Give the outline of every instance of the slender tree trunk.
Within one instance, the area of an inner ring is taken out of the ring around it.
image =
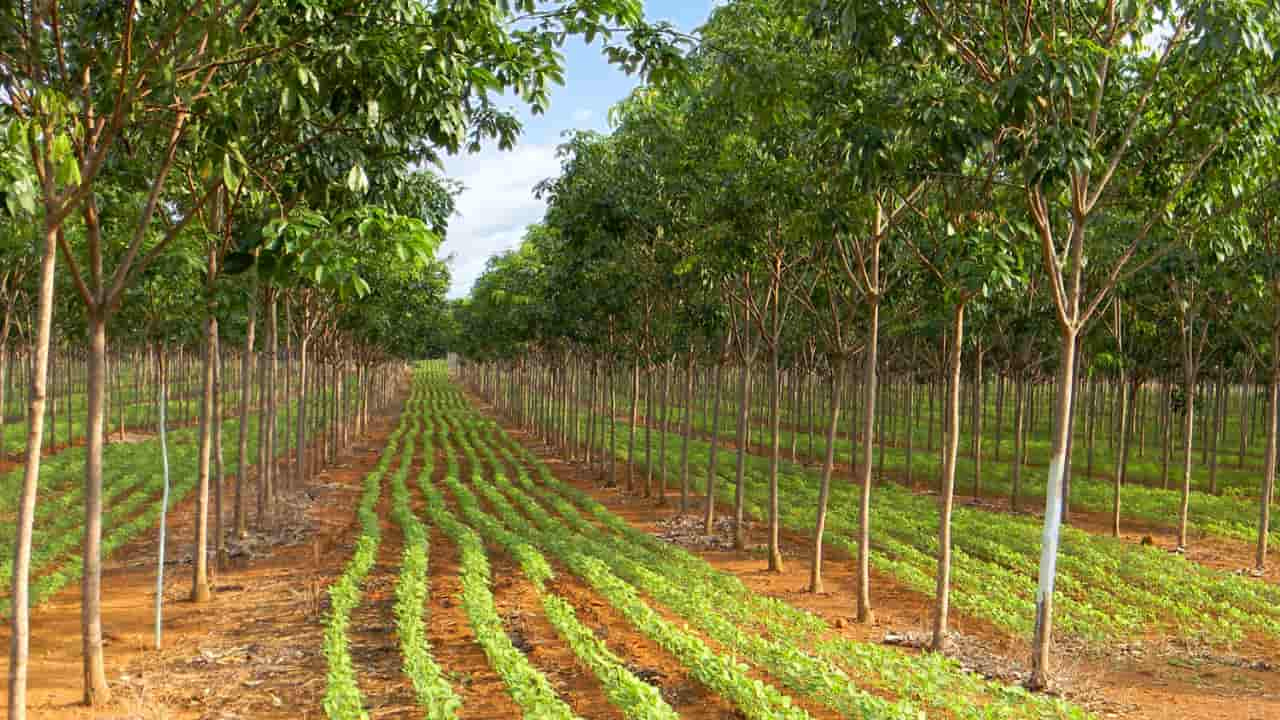
[[[735,487],[734,526],[734,548],[740,551],[746,548],[744,521],[745,485],[745,471],[747,447],[750,441],[749,426],[751,387],[749,365],[742,368],[739,374],[737,436]],[[743,331],[749,337],[749,330]],[[749,344],[749,339],[743,341]]]
[[[693,380],[695,368],[694,355],[691,347],[686,363],[684,378],[685,386],[683,396],[683,421],[680,463],[681,492],[680,511],[682,515],[689,513],[689,495],[690,487],[689,464],[689,449],[692,433],[692,416],[694,401],[693,389],[694,385]]]
[[[1125,382],[1124,371],[1121,371],[1120,387],[1121,385],[1119,413],[1121,429],[1119,440],[1120,446],[1116,453],[1113,477],[1112,530],[1113,537],[1120,537],[1121,489],[1124,483],[1125,465],[1125,460],[1127,456],[1127,425],[1129,410],[1127,395],[1124,390]]]
[[[1025,451],[1025,426],[1027,397],[1026,388],[1025,369],[1020,365],[1013,380],[1015,384],[1014,415],[1014,455],[1012,469],[1011,505],[1012,511],[1017,511],[1019,507],[1021,475],[1023,464],[1023,455]]]
[[[835,454],[835,442],[838,425],[841,389],[840,385],[843,371],[842,363],[837,362],[831,369],[829,380],[829,410],[826,434],[826,448],[820,483],[811,560],[809,591],[813,593],[824,593],[822,573],[824,530],[827,513],[830,483],[834,468]]]
[[[973,398],[974,402],[972,426],[972,440],[974,460],[973,495],[975,499],[981,497],[982,444],[983,406],[985,398],[983,372],[983,366],[984,348],[980,341],[976,347],[975,360],[975,368]],[[962,326],[962,320],[956,323]]]
[[[1193,466],[1192,458],[1194,434],[1195,398],[1196,383],[1194,370],[1189,367],[1184,370],[1186,375],[1184,388],[1186,395],[1185,414],[1183,420],[1183,479],[1181,493],[1177,542],[1177,548],[1185,548],[1187,541],[1187,530],[1190,494]]]
[[[617,473],[617,438],[616,399],[615,386],[616,372],[611,365],[606,373],[608,402],[608,424],[610,448],[609,456],[608,485],[615,488],[618,486]]]
[[[222,405],[223,361],[219,339],[214,335],[214,355],[216,362],[214,366],[212,440],[213,448],[213,468],[212,478],[214,493],[214,527],[216,567],[219,571],[225,569],[226,561],[226,546],[223,525],[223,489],[224,473],[222,435],[223,409]]]
[[[101,618],[101,545],[103,496],[102,455],[104,439],[103,412],[103,398],[105,387],[105,360],[107,349],[106,312],[99,308],[86,308],[88,315],[89,353],[85,466],[85,519],[81,617],[82,629],[84,696],[85,705],[96,706],[110,701],[110,694],[105,673]]]
[[[167,389],[164,381],[159,383],[159,408],[158,419],[162,474],[162,492],[158,539],[157,568],[154,619],[154,646],[156,650],[162,650],[163,628],[164,582],[164,572],[166,555],[168,506],[170,499],[170,477],[168,457],[166,408],[167,402]],[[158,373],[163,379],[166,375],[165,360],[161,353],[158,362]]]
[[[306,456],[306,452],[308,444],[306,434],[307,429],[308,395],[308,364],[309,334],[305,330],[300,333],[298,346],[299,366],[299,377],[295,443],[296,459],[296,466],[293,478],[295,487],[301,488],[309,477]],[[303,323],[308,322],[308,316],[304,313]]]
[[[667,505],[667,466],[666,445],[668,430],[669,399],[671,368],[671,361],[662,364],[662,391],[660,399],[660,426],[658,456],[658,473],[657,505],[662,507]]]
[[[1162,458],[1161,485],[1162,489],[1168,489],[1170,480],[1170,470],[1171,448],[1173,432],[1172,403],[1172,383],[1166,379],[1163,383],[1162,436]]]
[[[1053,595],[1062,516],[1062,480],[1065,465],[1072,399],[1077,329],[1065,325],[1060,328],[1060,364],[1049,471],[1046,486],[1044,524],[1036,601],[1036,617],[1033,634],[1032,667],[1028,683],[1033,688],[1043,688],[1048,684],[1049,656],[1051,647],[1053,610]]]
[[[1255,568],[1260,573],[1265,569],[1268,549],[1270,518],[1270,507],[1274,491],[1277,460],[1277,416],[1280,411],[1280,354],[1277,350],[1280,346],[1280,324],[1276,324],[1272,331],[1272,366],[1267,389],[1267,414],[1265,420],[1266,442],[1264,460],[1264,468],[1259,501],[1259,521],[1255,560]]]
[[[638,420],[638,408],[640,385],[640,374],[639,359],[632,363],[632,373],[630,411],[630,419],[627,450],[628,454],[627,479],[627,485],[626,489],[628,493],[634,492],[635,454],[636,427]]]
[[[213,395],[215,355],[217,328],[217,319],[210,315],[205,319],[205,350],[203,364],[203,376],[202,393],[199,417],[199,448],[195,526],[195,546],[193,552],[193,584],[190,597],[194,603],[203,603],[211,600],[207,566],[208,548],[208,522],[212,441]]]
[[[864,360],[862,423],[865,440],[862,449],[862,456],[858,472],[861,489],[859,512],[857,570],[857,622],[869,625],[875,621],[870,598],[870,514],[872,459],[872,435],[875,421],[877,380],[879,313],[879,298],[874,296],[868,301],[869,319],[869,328]],[[873,264],[878,278],[878,248]]]
[[[1005,379],[998,364],[994,374],[996,385],[995,418],[994,461],[998,463],[1000,459],[1003,419],[1003,413],[1005,398]]]
[[[279,375],[279,335],[278,312],[278,291],[273,289],[268,304],[268,328],[267,369],[268,381],[266,414],[267,422],[265,444],[266,450],[264,463],[259,472],[265,469],[265,517],[268,528],[273,514],[276,487],[278,480],[277,473],[276,452],[278,436],[278,395],[277,386]]]
[[[29,590],[30,563],[43,436],[50,349],[57,245],[57,229],[46,224],[43,228],[44,245],[36,296],[36,318],[29,330],[32,344],[28,377],[28,429],[24,457],[23,479],[17,514],[11,589],[11,632],[8,692],[8,717],[12,720],[26,720],[26,694],[30,643]]]
[[[946,649],[949,611],[949,585],[951,569],[951,520],[953,508],[956,467],[958,456],[960,428],[960,412],[961,366],[965,305],[961,303],[954,307],[953,316],[950,373],[946,411],[948,415],[950,430],[946,438],[947,447],[943,470],[943,488],[940,496],[939,549],[935,591],[935,607],[931,649],[940,653]],[[975,407],[981,403],[980,380],[974,387]],[[978,415],[975,414],[974,434],[980,433]]]
[[[1209,447],[1209,493],[1216,495],[1218,490],[1217,485],[1218,454],[1219,440],[1222,431],[1224,390],[1225,386],[1225,369],[1220,368],[1215,386],[1213,420],[1210,436],[1207,440]]]
[[[1087,477],[1093,478],[1095,451],[1096,411],[1098,388],[1098,380],[1095,375],[1088,382],[1087,418],[1086,422],[1087,462],[1086,473]]]
[[[719,443],[719,433],[722,393],[722,373],[724,365],[723,356],[717,358],[713,374],[714,396],[708,467],[706,478],[704,519],[704,534],[711,535],[714,531],[715,488],[718,471],[717,455]]]
[[[655,420],[654,413],[654,376],[657,371],[656,367],[650,367],[645,374],[645,412],[644,435],[645,471],[643,493],[644,497],[651,497],[653,493],[653,484],[654,474],[652,450],[652,431]]]
[[[256,326],[256,302],[250,302],[247,320],[246,339],[241,363],[239,423],[237,440],[238,448],[237,475],[234,493],[234,525],[236,536],[242,539],[247,537],[247,513],[245,505],[244,486],[249,467],[248,446],[249,416],[251,404],[253,376],[252,372],[254,339]]]
[[[779,347],[781,340],[777,318],[778,312],[775,300],[773,313],[775,333],[770,346],[770,366],[771,380],[769,404],[770,445],[769,494],[769,512],[768,569],[773,572],[782,573],[783,567],[779,537],[779,497],[778,476],[780,461],[780,403],[782,390],[781,385],[782,378],[779,363]]]

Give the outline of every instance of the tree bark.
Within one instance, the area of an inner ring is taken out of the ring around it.
[[[820,482],[810,569],[809,592],[814,593],[824,593],[822,573],[824,530],[827,513],[830,483],[834,468],[835,452],[835,442],[839,418],[840,397],[843,368],[842,364],[838,362],[833,365],[829,379],[829,409],[826,433],[826,447]]]
[[[1123,369],[1121,375],[1121,386],[1119,411],[1121,431],[1118,439],[1120,446],[1116,452],[1114,472],[1113,477],[1112,536],[1118,538],[1120,534],[1121,488],[1124,483],[1125,468],[1125,461],[1127,457],[1127,426],[1129,410],[1127,396],[1125,389],[1126,384]]]
[[[639,360],[635,359],[632,364],[632,373],[629,430],[628,436],[627,479],[626,489],[628,493],[634,492],[635,457],[635,445],[636,427],[638,420],[638,407],[640,383],[640,373]]]
[[[719,443],[719,430],[722,395],[722,372],[724,365],[724,360],[722,356],[717,359],[714,371],[713,412],[708,467],[706,478],[704,519],[704,534],[711,535],[714,531],[715,483],[718,471],[717,454]]]
[[[875,621],[870,598],[870,509],[872,462],[872,435],[875,421],[878,351],[879,309],[879,298],[873,295],[868,301],[869,327],[864,362],[862,425],[864,438],[861,462],[858,468],[858,480],[861,484],[859,512],[857,568],[857,622],[869,625]],[[878,249],[873,264],[878,278]]]
[[[693,388],[693,380],[695,368],[694,355],[691,349],[688,355],[684,377],[685,384],[683,402],[684,406],[680,464],[681,470],[681,490],[680,511],[682,515],[688,513],[690,483],[689,470],[689,449],[692,433],[692,415],[694,403]]]
[[[1064,323],[1060,328],[1060,364],[1049,471],[1046,486],[1045,512],[1036,601],[1036,616],[1033,634],[1032,667],[1028,683],[1033,688],[1047,687],[1052,631],[1053,595],[1062,516],[1062,482],[1070,423],[1077,329]]]
[[[751,394],[749,366],[744,366],[739,373],[737,436],[735,484],[734,525],[734,547],[738,550],[745,550],[746,546],[744,520],[745,469],[747,449],[750,440],[749,429],[749,417]],[[743,343],[749,343],[749,331],[747,331]]]
[[[250,303],[247,320],[246,340],[241,363],[239,423],[237,440],[238,450],[237,476],[234,493],[234,531],[237,537],[243,539],[248,535],[246,500],[244,493],[244,486],[249,467],[248,446],[249,418],[252,396],[253,372],[253,351],[256,326],[256,297]]]
[[[942,490],[940,497],[939,540],[938,567],[936,572],[935,603],[931,649],[939,653],[946,649],[949,611],[949,584],[951,569],[951,522],[960,430],[960,408],[961,368],[965,305],[961,303],[954,307],[952,329],[952,344],[949,362],[950,373],[946,411],[948,415],[950,430],[946,438],[946,455],[944,459]],[[975,406],[980,405],[980,380],[974,388]],[[978,415],[975,414],[974,434],[979,434]]]
[[[1280,323],[1272,329],[1272,365],[1267,392],[1267,415],[1265,419],[1266,442],[1264,460],[1264,468],[1259,501],[1259,526],[1254,568],[1260,573],[1265,569],[1269,538],[1270,507],[1274,491],[1277,460],[1277,415],[1280,411],[1280,354],[1277,350],[1280,346]]]
[[[104,439],[103,414],[104,375],[107,344],[105,311],[99,306],[86,308],[88,316],[89,358],[88,372],[85,483],[85,520],[81,618],[82,630],[84,703],[93,707],[110,701],[110,694],[105,673],[101,619],[101,568],[102,502],[102,454]]]
[[[36,317],[31,335],[33,343],[29,376],[28,417],[29,424],[25,449],[23,479],[17,514],[11,589],[11,632],[8,692],[8,717],[12,720],[25,720],[30,631],[29,604],[30,561],[43,437],[53,304],[54,280],[57,251],[57,229],[46,224],[43,228],[44,242],[36,300]]]
[[[770,347],[770,373],[771,379],[769,405],[770,447],[768,530],[768,569],[772,572],[781,573],[783,569],[779,538],[779,485],[780,443],[780,403],[782,390],[781,385],[782,378],[779,363],[780,332],[772,337]],[[777,330],[777,306],[775,301],[773,313],[775,334]]]
[[[1012,469],[1011,508],[1016,512],[1019,508],[1021,475],[1023,464],[1023,455],[1025,451],[1025,425],[1027,396],[1026,389],[1025,370],[1020,365],[1014,376],[1015,389],[1014,412],[1014,455]]]
[[[212,441],[213,395],[217,319],[210,314],[205,321],[205,350],[202,366],[203,374],[202,393],[199,417],[199,447],[195,517],[195,544],[193,552],[193,582],[190,598],[194,603],[204,603],[211,600],[207,563],[209,529],[208,524]]]

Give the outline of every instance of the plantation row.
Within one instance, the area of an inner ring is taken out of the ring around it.
[[[1280,586],[1237,574],[1210,569],[1166,551],[1067,528],[1058,560],[1060,603],[1059,627],[1073,637],[1099,643],[1121,643],[1156,633],[1229,644],[1257,632],[1280,640]],[[957,608],[1022,637],[1029,633],[1034,615],[1034,596],[1041,527],[1037,519],[959,506],[953,515],[952,600]],[[934,594],[939,511],[936,497],[917,494],[891,483],[876,487],[872,523],[872,562],[876,568],[912,589],[928,595]],[[784,461],[780,469],[782,518],[787,528],[812,538],[819,477],[816,470]],[[825,519],[827,541],[857,556],[857,487],[835,482],[830,489],[830,509]],[[768,460],[748,453],[745,458],[745,512],[753,519],[766,517]],[[651,467],[658,478],[678,475],[681,465],[680,437],[671,436],[665,456],[654,454],[647,464],[642,450],[631,456],[643,474]],[[731,453],[719,455],[715,488],[719,502],[733,508],[736,459]],[[709,462],[709,444],[696,439],[690,443],[690,472],[697,487],[705,488]],[[618,458],[627,461],[625,447]]]
[[[439,664],[426,637],[427,564],[440,553],[458,552],[462,585],[458,599],[477,642],[514,702],[526,717],[571,718],[580,716],[555,689],[537,658],[514,647],[495,605],[490,560],[494,553],[507,553],[533,589],[546,618],[611,703],[629,718],[675,718],[681,711],[628,668],[626,638],[594,631],[579,616],[582,599],[562,594],[559,575],[569,573],[629,624],[624,633],[640,633],[663,649],[698,682],[751,719],[808,718],[818,708],[844,717],[911,719],[939,714],[957,718],[1078,718],[1086,714],[1059,701],[980,680],[939,655],[912,656],[886,647],[843,640],[819,617],[749,591],[738,579],[715,570],[697,557],[636,530],[581,491],[557,479],[542,462],[490,420],[482,419],[436,368],[420,368],[409,402],[375,469],[365,479],[358,512],[361,530],[345,574],[331,587],[324,648],[329,668],[324,706],[329,718],[367,718],[359,668],[351,657],[349,635],[352,612],[362,603],[361,585],[372,567],[384,532],[375,511],[384,492],[389,494],[393,522],[405,541],[395,593],[395,620],[404,671],[427,718],[457,718],[460,699],[448,666]],[[428,543],[427,526],[438,528],[453,547]],[[406,487],[416,458],[416,491]]]
[[[1013,507],[1043,508],[1046,477],[1045,467],[1028,454],[1020,467],[1008,454],[996,455],[997,446],[986,446],[980,467],[971,457],[958,456],[956,465],[957,491],[970,496],[976,488],[980,497],[1008,499]],[[1196,487],[1188,496],[1188,526],[1192,531],[1249,542],[1258,536],[1258,501],[1237,488],[1229,478],[1257,479],[1260,470],[1229,470],[1224,467],[1219,482],[1220,495],[1208,493],[1206,487]],[[873,466],[877,478],[913,487],[923,485],[936,489],[942,474],[942,446],[916,434],[919,445],[908,447],[905,442],[876,435]],[[1181,492],[1137,482],[1131,472],[1128,482],[1119,487],[1120,518],[1157,526],[1176,527],[1182,502]],[[686,408],[668,402],[664,413],[661,409],[651,419],[637,412],[634,431],[629,420],[617,424],[618,442],[641,462],[664,441],[664,426],[673,442],[682,443]],[[1077,449],[1070,484],[1070,508],[1084,512],[1108,514],[1114,510],[1117,489],[1113,480],[1087,476],[1085,450]],[[565,412],[577,415],[556,426],[564,441],[585,451],[590,443],[592,457],[603,458],[596,445],[610,446],[613,441],[607,416],[594,414],[589,406],[576,405]],[[695,405],[688,419],[688,428],[697,439],[708,442],[714,433],[723,451],[726,442],[737,443],[736,408],[722,398],[722,403],[730,408],[721,412],[719,424]],[[819,464],[826,453],[825,434],[782,429],[779,435],[784,454],[791,453],[792,463]],[[841,463],[857,462],[859,440],[838,433],[834,439],[834,457]],[[765,453],[765,424],[757,416],[747,428],[751,438],[751,452]],[[1273,554],[1280,541],[1280,529],[1268,528]],[[1099,449],[1098,469],[1113,460]],[[669,477],[680,479],[684,475],[673,469]],[[1280,504],[1280,498],[1272,498],[1272,505]],[[981,471],[980,487],[976,478]]]
[[[1060,629],[1072,637],[1098,645],[1122,643],[1158,634],[1228,645],[1254,635],[1280,639],[1280,586],[1242,575],[1207,568],[1176,554],[1066,527],[1058,560]],[[626,487],[666,502],[666,489],[679,483],[682,493],[710,489],[718,503],[744,521],[768,517],[770,459],[757,454],[720,448],[717,454],[706,440],[601,416],[593,431],[584,412],[574,430],[570,413],[553,413],[541,431],[572,453],[596,458],[620,486],[625,473]],[[968,615],[983,619],[1014,635],[1026,637],[1032,629],[1041,528],[1039,519],[980,508],[958,507],[951,516],[950,603]],[[939,498],[883,481],[873,491],[870,561],[875,568],[913,590],[937,598]],[[783,526],[814,541],[821,507],[822,540],[856,557],[859,549],[859,487],[843,482],[831,483],[821,501],[822,469],[781,460],[778,467],[780,516]],[[1248,521],[1234,499],[1195,494],[1191,513],[1202,530],[1247,538]],[[1168,513],[1178,495],[1150,488],[1126,486],[1123,494],[1132,515]],[[1104,485],[1076,479],[1076,492],[1085,502],[1109,492]],[[811,546],[810,563],[822,567]],[[737,478],[743,478],[740,505]],[[709,517],[713,511],[704,504],[702,512]],[[590,438],[585,448],[573,444]]]

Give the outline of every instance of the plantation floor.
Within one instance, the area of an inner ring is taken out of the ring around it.
[[[1145,644],[1122,647],[1105,656],[1089,656],[1077,648],[1059,648],[1057,672],[1064,695],[1102,716],[1140,719],[1269,720],[1280,716],[1280,644],[1251,639],[1230,656],[1200,647],[1168,644],[1155,637]],[[873,569],[871,580],[875,622],[870,626],[856,623],[856,580],[853,561],[843,550],[829,546],[824,549],[824,593],[808,593],[810,540],[795,533],[782,530],[783,574],[766,570],[767,525],[756,522],[749,528],[746,552],[721,549],[732,544],[726,523],[718,540],[685,545],[720,570],[736,574],[751,589],[823,616],[843,636],[863,642],[883,642],[888,638],[908,646],[928,638],[933,601]],[[599,473],[561,460],[521,432],[508,426],[506,430],[536,452],[562,478],[571,481],[629,523],[654,535],[671,536],[673,519],[693,521],[678,515],[678,490],[668,489],[668,508],[656,507],[655,498],[642,498],[603,487]],[[951,625],[956,634],[954,654],[970,669],[1009,682],[1019,682],[1028,670],[1029,642],[1009,635],[985,622],[952,611]],[[1192,559],[1223,569],[1239,568],[1248,549],[1224,539],[1203,538],[1192,548]],[[1073,523],[1092,532],[1110,533],[1109,518],[1074,512]],[[1168,530],[1137,526],[1123,536],[1138,543],[1145,534],[1154,534],[1157,544],[1173,546]],[[691,493],[691,508],[698,517],[705,497]],[[619,464],[618,483],[626,485],[626,468]],[[643,484],[643,469],[636,468],[636,485]],[[733,509],[722,504],[717,507],[717,517]],[[957,496],[957,503],[972,501],[970,497]],[[1271,570],[1266,578],[1276,581],[1276,571]],[[903,652],[920,652],[906,646]]]
[[[165,599],[164,651],[153,650],[156,540],[154,531],[124,547],[105,564],[103,576],[103,620],[107,676],[113,692],[112,703],[96,710],[81,706],[80,584],[68,587],[32,612],[32,636],[28,697],[28,717],[52,720],[88,719],[320,718],[319,699],[324,689],[324,661],[319,652],[322,615],[328,600],[324,590],[350,556],[354,524],[352,513],[361,479],[374,465],[394,422],[395,414],[371,419],[371,430],[307,489],[284,498],[275,528],[234,545],[229,567],[213,577],[215,597],[211,604],[197,606],[186,600],[190,591],[194,493],[169,512]],[[225,527],[231,527],[232,482],[224,487]],[[9,647],[9,624],[0,627],[0,644]],[[8,674],[8,652],[0,658],[0,673]]]
[[[339,464],[312,483],[311,496],[297,495],[275,535],[280,544],[253,544],[254,556],[217,575],[214,604],[196,607],[184,600],[190,581],[191,498],[179,505],[168,521],[172,540],[166,586],[166,651],[150,651],[155,550],[153,537],[132,544],[113,559],[104,578],[104,616],[109,677],[116,695],[114,704],[95,713],[77,705],[80,694],[79,589],[70,587],[33,613],[31,718],[320,718],[326,671],[321,645],[328,586],[348,562],[357,528],[353,513],[365,474],[374,466],[394,421],[386,417]],[[1238,666],[1235,659],[1154,641],[1096,658],[1060,648],[1063,685],[1071,698],[1105,717],[1159,720],[1190,719],[1260,720],[1280,717],[1280,646],[1253,643],[1238,649],[1241,663],[1268,659],[1272,670]],[[841,637],[877,644],[889,637],[908,644],[927,627],[932,601],[876,572],[872,579],[877,622],[869,626],[853,622],[854,577],[850,559],[838,549],[827,547],[824,594],[807,594],[809,541],[797,533],[783,533],[785,573],[764,572],[763,526],[752,526],[746,552],[688,545],[717,569],[735,574],[751,589],[823,616]],[[462,718],[517,718],[520,714],[475,640],[459,599],[459,548],[438,528],[430,526],[428,635],[434,656],[463,700]],[[379,504],[383,541],[351,625],[351,651],[371,718],[422,717],[402,671],[392,608],[403,535],[391,520],[386,492]],[[681,718],[725,720],[739,716],[732,705],[694,680],[680,662],[636,629],[582,580],[552,559],[557,576],[548,586],[573,607],[579,619],[640,677],[655,685]],[[589,719],[619,717],[597,681],[555,633],[521,568],[500,547],[489,545],[495,604],[510,638],[576,712]],[[596,476],[581,466],[558,461],[526,435],[507,427],[509,433],[535,452],[556,473],[644,532],[672,536],[678,495],[669,491],[669,507],[598,486]],[[1026,642],[962,614],[953,618],[959,656],[967,666],[1013,681],[1025,670]],[[411,492],[413,508],[421,517],[425,499],[416,486]],[[437,453],[432,476],[439,482],[445,463]],[[446,505],[457,514],[457,498],[445,491]],[[816,718],[834,716],[807,703]],[[423,464],[417,457],[409,474],[415,478]]]

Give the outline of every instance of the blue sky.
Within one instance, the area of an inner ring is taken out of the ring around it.
[[[465,296],[490,256],[517,246],[526,226],[541,219],[545,205],[533,196],[532,187],[540,181],[557,174],[559,164],[554,152],[565,131],[577,128],[607,131],[609,108],[635,88],[638,80],[609,65],[601,54],[599,41],[590,46],[571,38],[563,49],[566,64],[565,85],[553,89],[549,112],[537,117],[518,107],[525,128],[522,138],[514,150],[503,152],[493,147],[476,154],[447,157],[444,163],[447,175],[462,182],[466,188],[458,199],[458,215],[453,218],[440,254],[453,256],[451,297]],[[652,20],[668,20],[687,33],[704,23],[715,0],[645,0],[646,17]]]

